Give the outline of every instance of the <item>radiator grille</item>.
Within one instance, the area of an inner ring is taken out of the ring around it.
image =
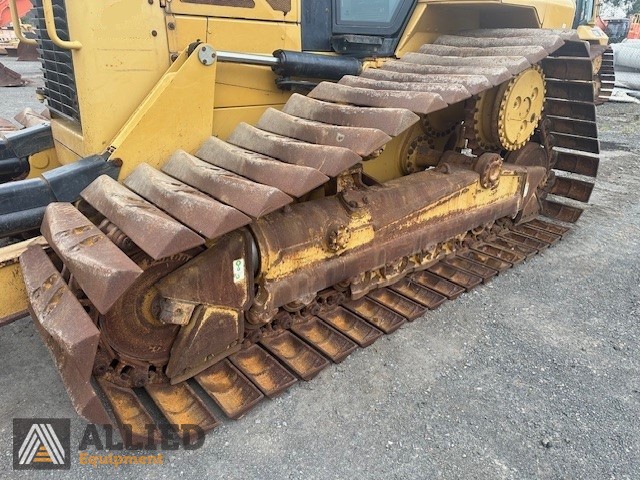
[[[36,26],[39,34],[38,49],[44,71],[44,93],[47,99],[50,110],[68,117],[80,122],[80,116],[76,85],[71,51],[60,48],[54,45],[47,35],[42,4],[42,0],[34,0],[37,16]],[[57,33],[62,40],[70,40],[64,0],[52,0]]]

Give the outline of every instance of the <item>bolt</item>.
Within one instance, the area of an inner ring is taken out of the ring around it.
[[[151,33],[153,37],[156,37],[158,34],[156,30],[152,30]]]
[[[175,23],[171,22],[170,21],[167,25],[168,29],[171,30],[175,30],[176,26],[175,27]]]

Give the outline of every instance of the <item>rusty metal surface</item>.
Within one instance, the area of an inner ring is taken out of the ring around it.
[[[184,439],[185,433],[188,437],[189,431],[185,432],[182,427],[185,425],[197,425],[206,432],[216,428],[220,423],[209,409],[186,382],[177,385],[161,384],[149,384],[145,388],[150,397],[172,426],[178,435]]]
[[[327,182],[329,178],[314,168],[298,165],[289,164],[234,146],[215,137],[209,137],[196,153],[197,157],[213,165],[220,167],[254,181],[260,183],[274,187],[293,197],[300,197],[306,194]]]
[[[102,379],[98,379],[98,383],[108,402],[114,415],[118,427],[126,447],[131,448],[139,448],[143,445],[154,445],[159,443],[161,439],[161,434],[155,422],[136,394],[132,389],[118,386],[108,381]]]
[[[519,253],[507,250],[491,243],[490,242],[474,245],[471,250],[493,257],[504,262],[507,262],[512,265],[516,265],[523,262],[526,258],[526,256]]]
[[[276,210],[292,202],[292,198],[276,188],[254,182],[238,175],[203,161],[183,151],[176,151],[164,166],[162,170],[172,176],[212,196],[216,199],[239,210],[253,218],[258,218]]]
[[[360,107],[338,104],[317,100],[298,94],[293,94],[284,106],[283,111],[288,114],[314,121],[337,125],[378,129],[391,136],[398,135],[419,121],[419,117],[408,109]],[[359,77],[344,76],[339,83],[350,85],[346,79],[364,80]]]
[[[458,285],[469,291],[482,283],[483,279],[479,276],[457,268],[450,265],[440,262],[428,268],[428,271]]]
[[[408,279],[410,278],[405,278],[389,287],[392,290],[426,307],[431,310],[436,309],[446,301],[447,301],[447,297]]]
[[[251,222],[251,218],[234,208],[221,203],[193,188],[168,176],[146,164],[141,164],[124,180],[124,185],[198,233],[209,239],[216,238]]]
[[[44,236],[57,254],[63,261],[87,296],[101,313],[106,313],[118,299],[134,282],[143,271],[119,249],[92,223],[70,204],[64,203],[51,203],[46,210],[41,229]]]
[[[297,382],[297,378],[281,365],[277,360],[258,345],[252,345],[229,357],[232,363],[265,395],[270,398],[274,398],[292,385]]]
[[[593,183],[571,178],[556,176],[552,187],[549,192],[549,193],[560,196],[583,202],[588,202],[594,187]]]
[[[384,306],[366,297],[356,300],[351,301],[344,304],[344,307],[363,318],[375,327],[386,334],[392,333],[402,326],[407,321],[404,317]]]
[[[375,90],[354,87],[326,82],[322,82],[308,95],[312,98],[340,103],[347,103],[360,106],[404,108],[420,114],[425,114],[446,108],[447,104],[440,95],[429,92],[422,92]]]
[[[553,135],[555,146],[584,152],[597,154],[600,153],[600,147],[599,140],[596,138],[586,137],[577,135],[553,132]]]
[[[460,47],[516,47],[538,45],[544,48],[548,53],[552,53],[560,48],[564,43],[561,37],[554,35],[549,35],[534,37],[518,37],[510,36],[501,38],[491,37],[471,37],[462,35],[458,36],[454,35],[441,35],[433,42],[436,44]]]
[[[554,116],[564,118],[594,122],[596,121],[596,106],[592,103],[578,102],[561,99],[547,98],[545,105],[545,110],[548,116]]]
[[[175,220],[141,197],[104,174],[96,180],[80,193],[82,198],[113,223],[139,247],[152,258],[157,259],[170,256],[200,245],[204,244],[204,239],[182,224]]]
[[[422,92],[429,92],[439,94],[443,100],[449,104],[457,103],[470,97],[471,93],[461,84],[449,83],[406,82],[399,82],[379,80],[367,78],[360,76],[344,76],[338,83],[346,86],[365,88],[377,90],[391,90],[400,91],[404,90]]]
[[[591,82],[593,79],[593,67],[591,59],[587,58],[563,57],[544,58],[541,63],[546,77],[551,78],[568,79]]]
[[[221,409],[227,417],[234,419],[238,419],[260,402],[264,395],[231,363],[226,359],[221,361],[204,371],[198,374],[195,378],[198,383],[215,402]]]
[[[421,82],[428,83],[448,83],[462,85],[471,95],[475,95],[492,87],[492,83],[484,76],[475,74],[467,75],[437,74],[432,74],[426,75],[414,73],[407,73],[376,69],[367,69],[361,74],[359,78],[396,82],[410,82],[417,83]]]
[[[321,371],[328,366],[328,361],[311,347],[289,332],[284,330],[262,338],[261,343],[268,351],[276,357],[302,379],[308,381],[312,379]]]
[[[534,219],[536,220],[531,221],[526,224],[527,225],[540,230],[546,231],[559,236],[562,237],[571,230],[567,227],[566,227],[553,223],[544,221],[539,219]]]
[[[528,259],[533,257],[538,253],[538,249],[526,245],[507,238],[501,237],[496,237],[490,240],[490,244],[501,248],[506,251],[516,253],[523,256]]]
[[[482,278],[483,283],[486,283],[500,272],[496,269],[492,268],[485,265],[460,256],[457,256],[443,260],[441,263],[472,274]]]
[[[562,237],[559,235],[550,232],[546,230],[542,230],[534,227],[529,224],[523,224],[512,228],[512,231],[531,237],[546,243],[550,245],[557,243]]]
[[[306,342],[314,347],[335,363],[340,363],[350,355],[357,347],[356,343],[332,328],[317,317],[311,317],[295,321],[291,329],[292,331]]]
[[[494,256],[489,255],[477,250],[470,250],[458,253],[458,257],[474,263],[494,270],[500,273],[505,271],[513,267],[513,264]]]
[[[551,120],[551,124],[550,128],[552,132],[565,133],[594,138],[598,138],[598,132],[597,123],[594,121],[587,121],[574,118],[556,117],[558,116],[546,115]]]
[[[383,65],[382,69],[403,73],[411,73],[424,75],[433,74],[456,75],[482,75],[494,86],[498,85],[508,80],[512,77],[511,73],[506,68],[502,67],[493,68],[487,67],[475,67],[465,66],[461,67],[451,66],[435,66],[423,65],[399,61],[389,61]]]
[[[599,158],[596,156],[575,152],[557,151],[557,159],[554,168],[560,170],[596,178],[599,165]]]
[[[402,61],[424,65],[457,66],[498,67],[504,67],[513,75],[517,75],[529,67],[531,64],[524,56],[489,56],[467,57],[443,56],[424,53],[408,53],[402,57]]]
[[[392,138],[381,130],[363,127],[340,126],[302,119],[269,107],[260,118],[257,127],[265,131],[311,143],[347,148],[353,151],[362,157],[368,156],[382,147]]]
[[[546,200],[542,200],[542,213],[543,215],[556,220],[569,223],[576,223],[584,211],[579,208],[561,204],[560,203],[545,199]]]
[[[547,101],[552,98],[568,101],[583,102],[593,104],[595,98],[594,95],[594,89],[592,83],[569,81],[560,81],[553,79],[548,79],[546,82],[547,94]]]
[[[465,292],[465,288],[451,282],[439,276],[427,271],[420,272],[417,272],[410,276],[411,280],[417,283],[445,296],[451,300],[455,299],[463,293]]]
[[[336,176],[361,161],[361,157],[347,148],[316,145],[263,131],[245,123],[240,123],[232,133],[228,140],[232,144],[275,158],[287,163],[315,168],[330,177]]]
[[[373,291],[368,294],[367,297],[377,302],[403,316],[409,321],[412,321],[421,316],[426,312],[428,308],[388,288],[382,288]]]
[[[480,38],[531,38],[537,40],[547,38],[555,36],[560,38],[565,41],[579,41],[579,36],[575,30],[563,29],[519,28],[489,28],[485,29],[464,30],[462,34],[469,37]]]
[[[74,408],[80,416],[93,423],[104,424],[110,423],[108,416],[94,390],[90,380],[100,333],[89,316],[64,281],[40,246],[32,246],[21,255],[20,262],[29,302],[29,309],[33,320],[44,342],[49,348]]]
[[[322,320],[342,333],[358,344],[360,347],[365,348],[372,344],[384,334],[359,316],[341,307],[332,310],[320,312],[318,315]]]
[[[551,245],[548,243],[531,237],[514,231],[510,230],[505,232],[500,233],[499,238],[504,239],[517,244],[529,247],[537,252],[543,251]]]

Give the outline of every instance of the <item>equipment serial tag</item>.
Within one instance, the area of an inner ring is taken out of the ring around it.
[[[245,279],[245,259],[238,259],[233,262],[233,267],[234,283],[242,283]]]

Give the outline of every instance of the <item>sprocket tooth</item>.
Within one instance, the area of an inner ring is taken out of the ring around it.
[[[101,313],[106,313],[111,307],[142,273],[141,269],[115,245],[92,223],[74,207],[67,203],[52,203],[47,207],[41,228],[43,235],[56,253],[63,261],[87,296]]]

